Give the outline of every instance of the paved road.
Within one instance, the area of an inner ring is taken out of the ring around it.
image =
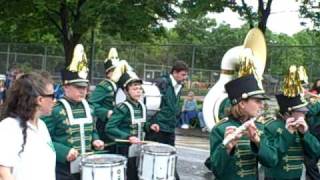
[[[199,137],[181,136],[177,136],[176,141],[176,145],[178,153],[178,170],[181,180],[212,180],[214,176],[212,174],[203,164],[207,157],[209,157],[209,141],[207,138]]]

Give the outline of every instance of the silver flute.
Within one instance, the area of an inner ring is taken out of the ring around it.
[[[224,139],[222,143],[224,146],[228,144],[231,141],[235,139],[237,135],[238,135],[247,129],[248,124],[255,121],[259,116],[258,117],[254,117],[247,121],[242,124],[242,125],[237,128],[236,129],[230,136],[228,136],[225,138]]]

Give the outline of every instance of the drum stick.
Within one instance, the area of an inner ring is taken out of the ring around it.
[[[116,144],[113,142],[111,143],[105,143],[104,146],[105,147],[111,146]]]
[[[93,151],[84,153],[84,155],[89,155],[98,154],[105,153],[109,152],[104,150],[102,151]]]
[[[119,139],[115,139],[116,142],[120,142],[129,143],[131,142],[129,140]],[[159,143],[158,142],[152,141],[139,141],[143,144],[155,143]]]

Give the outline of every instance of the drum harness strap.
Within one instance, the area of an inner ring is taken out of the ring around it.
[[[84,107],[86,116],[85,118],[74,118],[70,104],[64,99],[60,99],[58,100],[62,103],[66,110],[68,119],[69,119],[70,125],[79,125],[80,127],[80,135],[81,155],[84,155],[85,153],[86,148],[85,143],[85,134],[84,125],[92,123],[93,121],[91,114],[91,110],[87,101],[84,99],[81,101]]]
[[[143,139],[142,130],[142,123],[146,122],[146,108],[144,104],[139,100],[138,102],[142,108],[142,118],[135,118],[134,114],[134,110],[132,106],[129,102],[125,101],[124,103],[128,108],[130,112],[131,118],[132,125],[133,124],[137,124],[138,126],[138,138],[139,140],[143,140],[142,137]]]

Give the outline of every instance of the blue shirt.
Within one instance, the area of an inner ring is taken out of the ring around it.
[[[194,100],[185,100],[184,105],[184,111],[195,111],[197,109],[197,105],[196,100],[192,99]]]

